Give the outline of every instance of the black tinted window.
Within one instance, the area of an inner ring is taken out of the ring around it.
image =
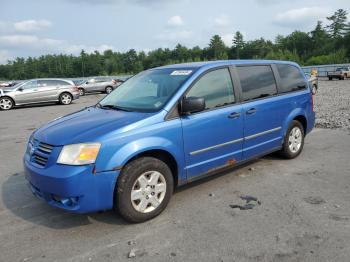
[[[306,85],[305,80],[303,76],[297,67],[290,65],[276,64],[281,80],[281,86],[279,91],[282,93],[294,91],[301,89],[306,88]]]
[[[226,67],[225,69],[220,69],[210,72],[206,74],[197,81],[185,97],[200,97],[205,99],[206,109],[209,109],[226,105],[231,104],[235,102],[232,83],[229,71]]]
[[[276,84],[274,76],[272,70],[270,66],[244,66],[242,67],[237,67],[242,89],[243,100],[245,101],[269,96],[277,93]]]

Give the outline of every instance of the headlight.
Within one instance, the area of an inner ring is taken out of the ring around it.
[[[95,163],[96,158],[99,152],[99,151],[101,144],[99,143],[83,143],[81,144],[76,144],[68,145],[64,146],[61,152],[57,161],[57,163],[61,164],[70,165],[82,165],[91,164]]]

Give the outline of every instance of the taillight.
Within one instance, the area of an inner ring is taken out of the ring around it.
[[[118,82],[116,80],[112,80],[113,85],[114,85]]]
[[[74,91],[79,92],[79,88],[76,86],[74,86]]]

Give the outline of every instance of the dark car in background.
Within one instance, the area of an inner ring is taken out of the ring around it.
[[[31,80],[24,81],[14,86],[0,89],[0,110],[9,110],[16,106],[24,105],[29,104],[34,104],[48,102],[59,102],[60,104],[67,105],[71,103],[75,99],[79,98],[79,91],[72,81],[68,80],[58,79],[33,79]]]

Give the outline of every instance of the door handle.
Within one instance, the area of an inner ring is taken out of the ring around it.
[[[240,117],[240,113],[234,112],[232,113],[227,117],[232,119],[239,118]]]
[[[256,113],[257,110],[254,108],[249,109],[247,112],[246,110],[246,114],[252,114]]]

